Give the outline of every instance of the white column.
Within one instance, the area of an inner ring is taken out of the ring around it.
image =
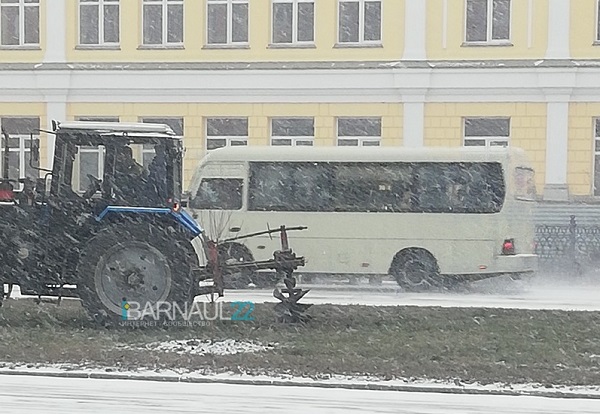
[[[405,29],[404,44],[404,53],[401,60],[426,60],[426,29],[427,5],[425,0],[405,0],[405,20],[404,25]]]
[[[46,130],[52,131],[52,121],[54,120],[59,122],[66,121],[67,113],[66,96],[53,96],[47,98],[47,121]],[[42,165],[42,167],[52,168],[54,153],[55,136],[52,134],[46,134],[47,138],[47,165]]]
[[[543,199],[547,200],[562,201],[568,201],[567,169],[568,149],[568,135],[569,105],[568,101],[563,100],[559,101],[550,101],[547,105],[547,126],[546,149],[545,184]]]
[[[67,25],[66,18],[66,0],[49,0],[51,1],[42,2],[42,6],[45,6],[46,20],[46,31],[44,35],[46,46],[44,59],[43,63],[60,63],[66,61],[66,29]],[[70,26],[75,22],[69,22]]]
[[[423,147],[424,143],[424,100],[411,102],[404,102],[403,107],[404,108],[403,115],[403,143],[405,147]]]
[[[546,54],[546,59],[570,59],[570,7],[573,2],[564,0],[549,0],[548,33],[548,46]]]

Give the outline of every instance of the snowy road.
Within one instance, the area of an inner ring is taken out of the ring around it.
[[[238,413],[242,414],[291,413],[313,414],[332,413],[374,413],[481,414],[485,413],[502,414],[508,413],[531,414],[595,414],[600,412],[600,400],[564,399],[533,397],[517,397],[420,393],[269,386],[177,383],[143,381],[92,379],[81,379],[4,375],[0,375],[0,413],[112,413]]]
[[[385,281],[379,286],[372,286],[366,283],[358,285],[342,284],[326,284],[302,285],[302,287],[311,289],[310,293],[302,300],[306,303],[321,304],[336,304],[340,305],[353,304],[376,306],[420,306],[465,307],[572,310],[587,311],[600,311],[600,276],[593,278],[573,280],[536,278],[536,279],[516,281],[500,278],[486,280],[470,284],[467,288],[457,292],[434,292],[408,293],[401,290],[395,282]],[[276,302],[271,289],[248,289],[246,290],[226,290],[224,300],[228,302],[237,301],[252,301],[256,303]],[[20,290],[16,287],[12,297],[20,297]],[[200,296],[196,300],[207,301],[208,297]]]
[[[333,286],[310,285],[311,292],[302,300],[307,303],[320,304],[355,304],[381,306],[403,305],[408,306],[474,307],[571,310],[600,311],[600,282],[591,281],[559,282],[536,279],[529,281],[512,281],[495,279],[473,283],[467,290],[456,292],[439,292],[409,293],[401,291],[393,282],[384,282],[380,289],[367,285],[358,286],[342,285],[337,287]],[[224,300],[231,301],[276,302],[270,290],[227,290]]]

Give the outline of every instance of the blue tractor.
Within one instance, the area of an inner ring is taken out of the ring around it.
[[[133,301],[151,306],[163,302],[176,303],[183,307],[201,293],[223,295],[223,275],[245,268],[276,270],[287,280],[287,297],[278,290],[275,295],[282,299],[284,319],[300,309],[294,300],[307,293],[295,288],[292,271],[304,264],[304,258],[295,256],[287,245],[285,226],[274,231],[281,232],[285,246],[274,254],[274,259],[261,262],[229,263],[220,258],[218,243],[204,239],[201,227],[181,208],[183,143],[167,125],[155,124],[80,122],[53,123],[53,131],[44,131],[54,136],[53,166],[51,170],[39,169],[44,177],[36,180],[10,180],[7,170],[0,182],[0,241],[0,285],[20,285],[22,294],[38,296],[79,297],[88,314],[101,324],[113,324],[122,319],[124,301]],[[31,168],[39,159],[39,148],[32,147],[31,152]],[[10,142],[8,134],[4,133],[4,142]],[[199,264],[199,256],[206,259]],[[0,304],[5,295],[0,293]]]

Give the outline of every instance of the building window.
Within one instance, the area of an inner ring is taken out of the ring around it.
[[[314,139],[314,118],[273,118],[271,121],[271,145],[276,146],[312,146]]]
[[[314,0],[273,0],[273,8],[272,12],[273,24],[273,44],[311,43],[314,42]]]
[[[179,45],[183,43],[183,0],[144,0],[143,5],[143,45]]]
[[[506,147],[509,145],[510,129],[510,118],[464,118],[464,146],[477,146],[489,148],[492,147]]]
[[[467,0],[466,23],[466,42],[480,42],[484,43],[505,42],[509,40],[510,36],[510,0]]]
[[[594,158],[594,172],[593,195],[596,196],[600,196],[600,118],[595,120],[595,135]]]
[[[0,0],[0,44],[3,46],[14,46],[39,45],[39,27],[40,23],[39,6],[39,0]]]
[[[171,128],[177,137],[183,139],[184,135],[184,118],[180,117],[145,117],[141,118],[141,122],[146,123],[165,124],[171,127]],[[155,144],[144,144],[141,149],[141,156],[139,157],[144,168],[148,168],[148,167],[155,156]]]
[[[248,139],[248,118],[207,118],[206,123],[206,133],[207,141],[206,146],[207,150],[211,150],[222,147],[229,146],[243,146],[247,145]]]
[[[382,5],[380,0],[339,0],[339,43],[381,43],[382,14]]]
[[[208,0],[207,23],[207,44],[243,44],[248,42],[248,0]]]
[[[119,43],[119,0],[80,0],[80,37],[79,41],[81,45],[114,45]]]
[[[363,118],[337,118],[337,146],[379,146],[381,139],[381,118],[367,117]]]
[[[9,148],[8,155],[8,178],[14,180],[29,178],[34,180],[38,178],[38,171],[33,167],[38,167],[38,162],[32,163],[31,156],[31,146],[34,142],[39,149],[39,138],[40,119],[32,117],[2,117],[0,120],[0,127],[8,134],[9,138],[8,144]],[[5,138],[2,134],[0,153],[0,172],[4,171],[5,153]],[[22,183],[14,184],[14,189],[20,191],[23,187]]]
[[[597,22],[596,33],[596,42],[600,42],[600,0],[598,0],[597,7],[597,13],[596,18]]]

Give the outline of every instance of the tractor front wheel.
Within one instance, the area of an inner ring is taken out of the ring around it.
[[[178,232],[165,226],[148,223],[137,223],[133,225],[112,226],[103,230],[90,240],[81,255],[77,271],[79,279],[78,292],[84,307],[92,318],[103,325],[112,325],[132,319],[143,319],[157,322],[174,314],[168,311],[176,306],[184,310],[193,300],[193,290],[192,266],[197,265],[197,257],[190,242]]]

